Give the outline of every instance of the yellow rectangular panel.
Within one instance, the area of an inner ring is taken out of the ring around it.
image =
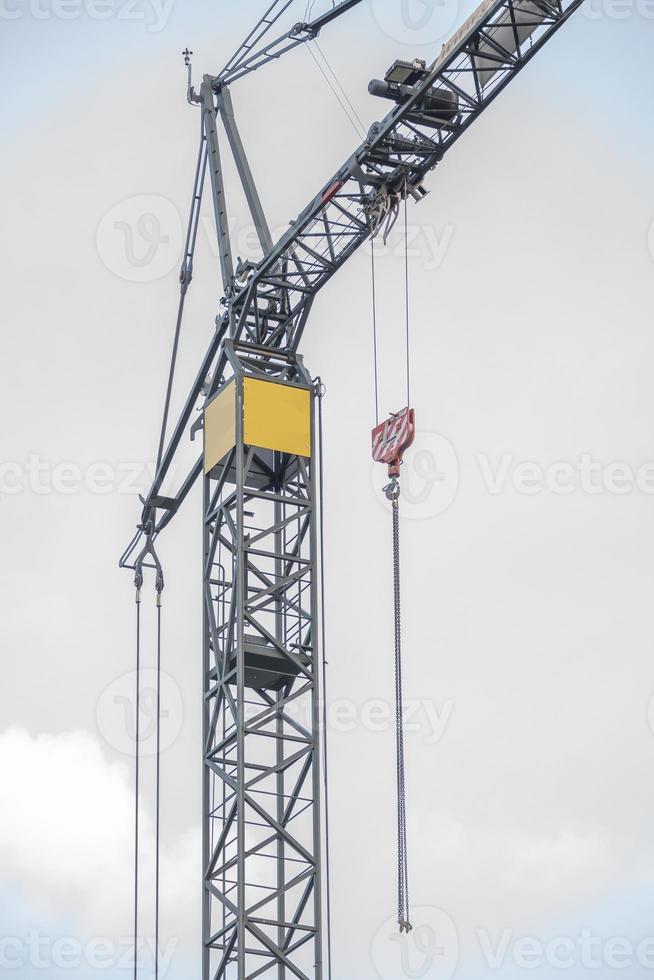
[[[207,475],[236,444],[236,385],[233,379],[223,391],[219,394],[205,407],[204,416],[204,470]]]
[[[244,442],[249,445],[307,457],[311,456],[311,395],[310,390],[252,378],[244,378]]]

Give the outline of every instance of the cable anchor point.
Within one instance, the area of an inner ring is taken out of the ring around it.
[[[140,602],[140,594],[144,580],[144,568],[152,568],[156,571],[155,586],[157,597],[157,604],[160,605],[160,599],[164,586],[164,578],[163,569],[154,547],[154,539],[155,533],[153,523],[150,521],[141,528],[146,537],[146,542],[134,564],[135,577],[134,582],[137,592],[137,602]],[[150,562],[146,561],[149,557]]]
[[[388,485],[383,488],[383,491],[388,500],[396,506],[400,496],[400,484],[398,479],[394,477]]]

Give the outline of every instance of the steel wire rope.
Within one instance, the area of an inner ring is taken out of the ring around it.
[[[332,914],[331,891],[331,861],[329,793],[327,706],[327,673],[326,640],[326,620],[325,616],[326,604],[325,570],[324,501],[324,455],[322,398],[324,393],[321,381],[318,377],[319,480],[320,548],[319,568],[320,582],[322,669],[322,694],[323,756],[323,773],[325,796],[325,859],[326,881],[327,935],[327,948],[328,978],[332,979]]]
[[[359,139],[364,135],[360,130],[359,126],[348,110],[346,105],[341,98],[337,90],[334,86],[314,52],[310,43],[306,45],[307,49],[316,66],[322,75],[326,83],[331,90],[334,96],[343,110],[347,118]]]
[[[394,663],[396,739],[397,864],[397,919],[401,932],[411,932],[409,887],[406,785],[401,627],[401,594],[399,505],[400,489],[397,477],[393,476],[385,491],[392,508],[392,540],[394,627]],[[405,179],[404,190],[404,284],[407,410],[410,406],[411,381],[410,360],[410,286],[408,252],[408,185]],[[379,402],[378,389],[379,383],[376,278],[375,230],[371,236],[371,270],[375,411],[377,426],[379,423]]]

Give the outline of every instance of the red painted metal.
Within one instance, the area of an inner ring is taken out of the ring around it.
[[[375,427],[372,432],[372,454],[375,461],[388,465],[388,474],[391,479],[399,477],[403,454],[413,443],[415,435],[415,413],[413,409],[406,407]]]
[[[322,196],[321,200],[321,204],[324,204],[330,201],[338,192],[344,186],[342,181],[336,179],[325,191]]]

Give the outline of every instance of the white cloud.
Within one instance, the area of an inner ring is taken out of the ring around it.
[[[0,734],[0,862],[5,876],[4,887],[17,888],[33,911],[37,926],[41,918],[69,921],[86,936],[129,937],[132,921],[134,795],[129,767],[108,761],[95,737],[82,731],[36,737],[17,727]],[[190,831],[162,851],[162,934],[174,925],[176,940],[185,938],[193,926],[194,898],[199,888],[199,832]],[[141,816],[143,922],[146,933],[151,924],[154,837],[152,816],[145,807]]]
[[[528,925],[543,928],[563,909],[584,907],[595,902],[610,886],[630,855],[624,841],[604,826],[583,827],[571,824],[533,829],[477,821],[466,823],[447,812],[421,811],[413,814],[410,827],[416,850],[437,876],[439,883],[438,892],[451,897],[450,911],[464,921],[478,915],[486,928],[503,928],[508,924],[519,929]]]

